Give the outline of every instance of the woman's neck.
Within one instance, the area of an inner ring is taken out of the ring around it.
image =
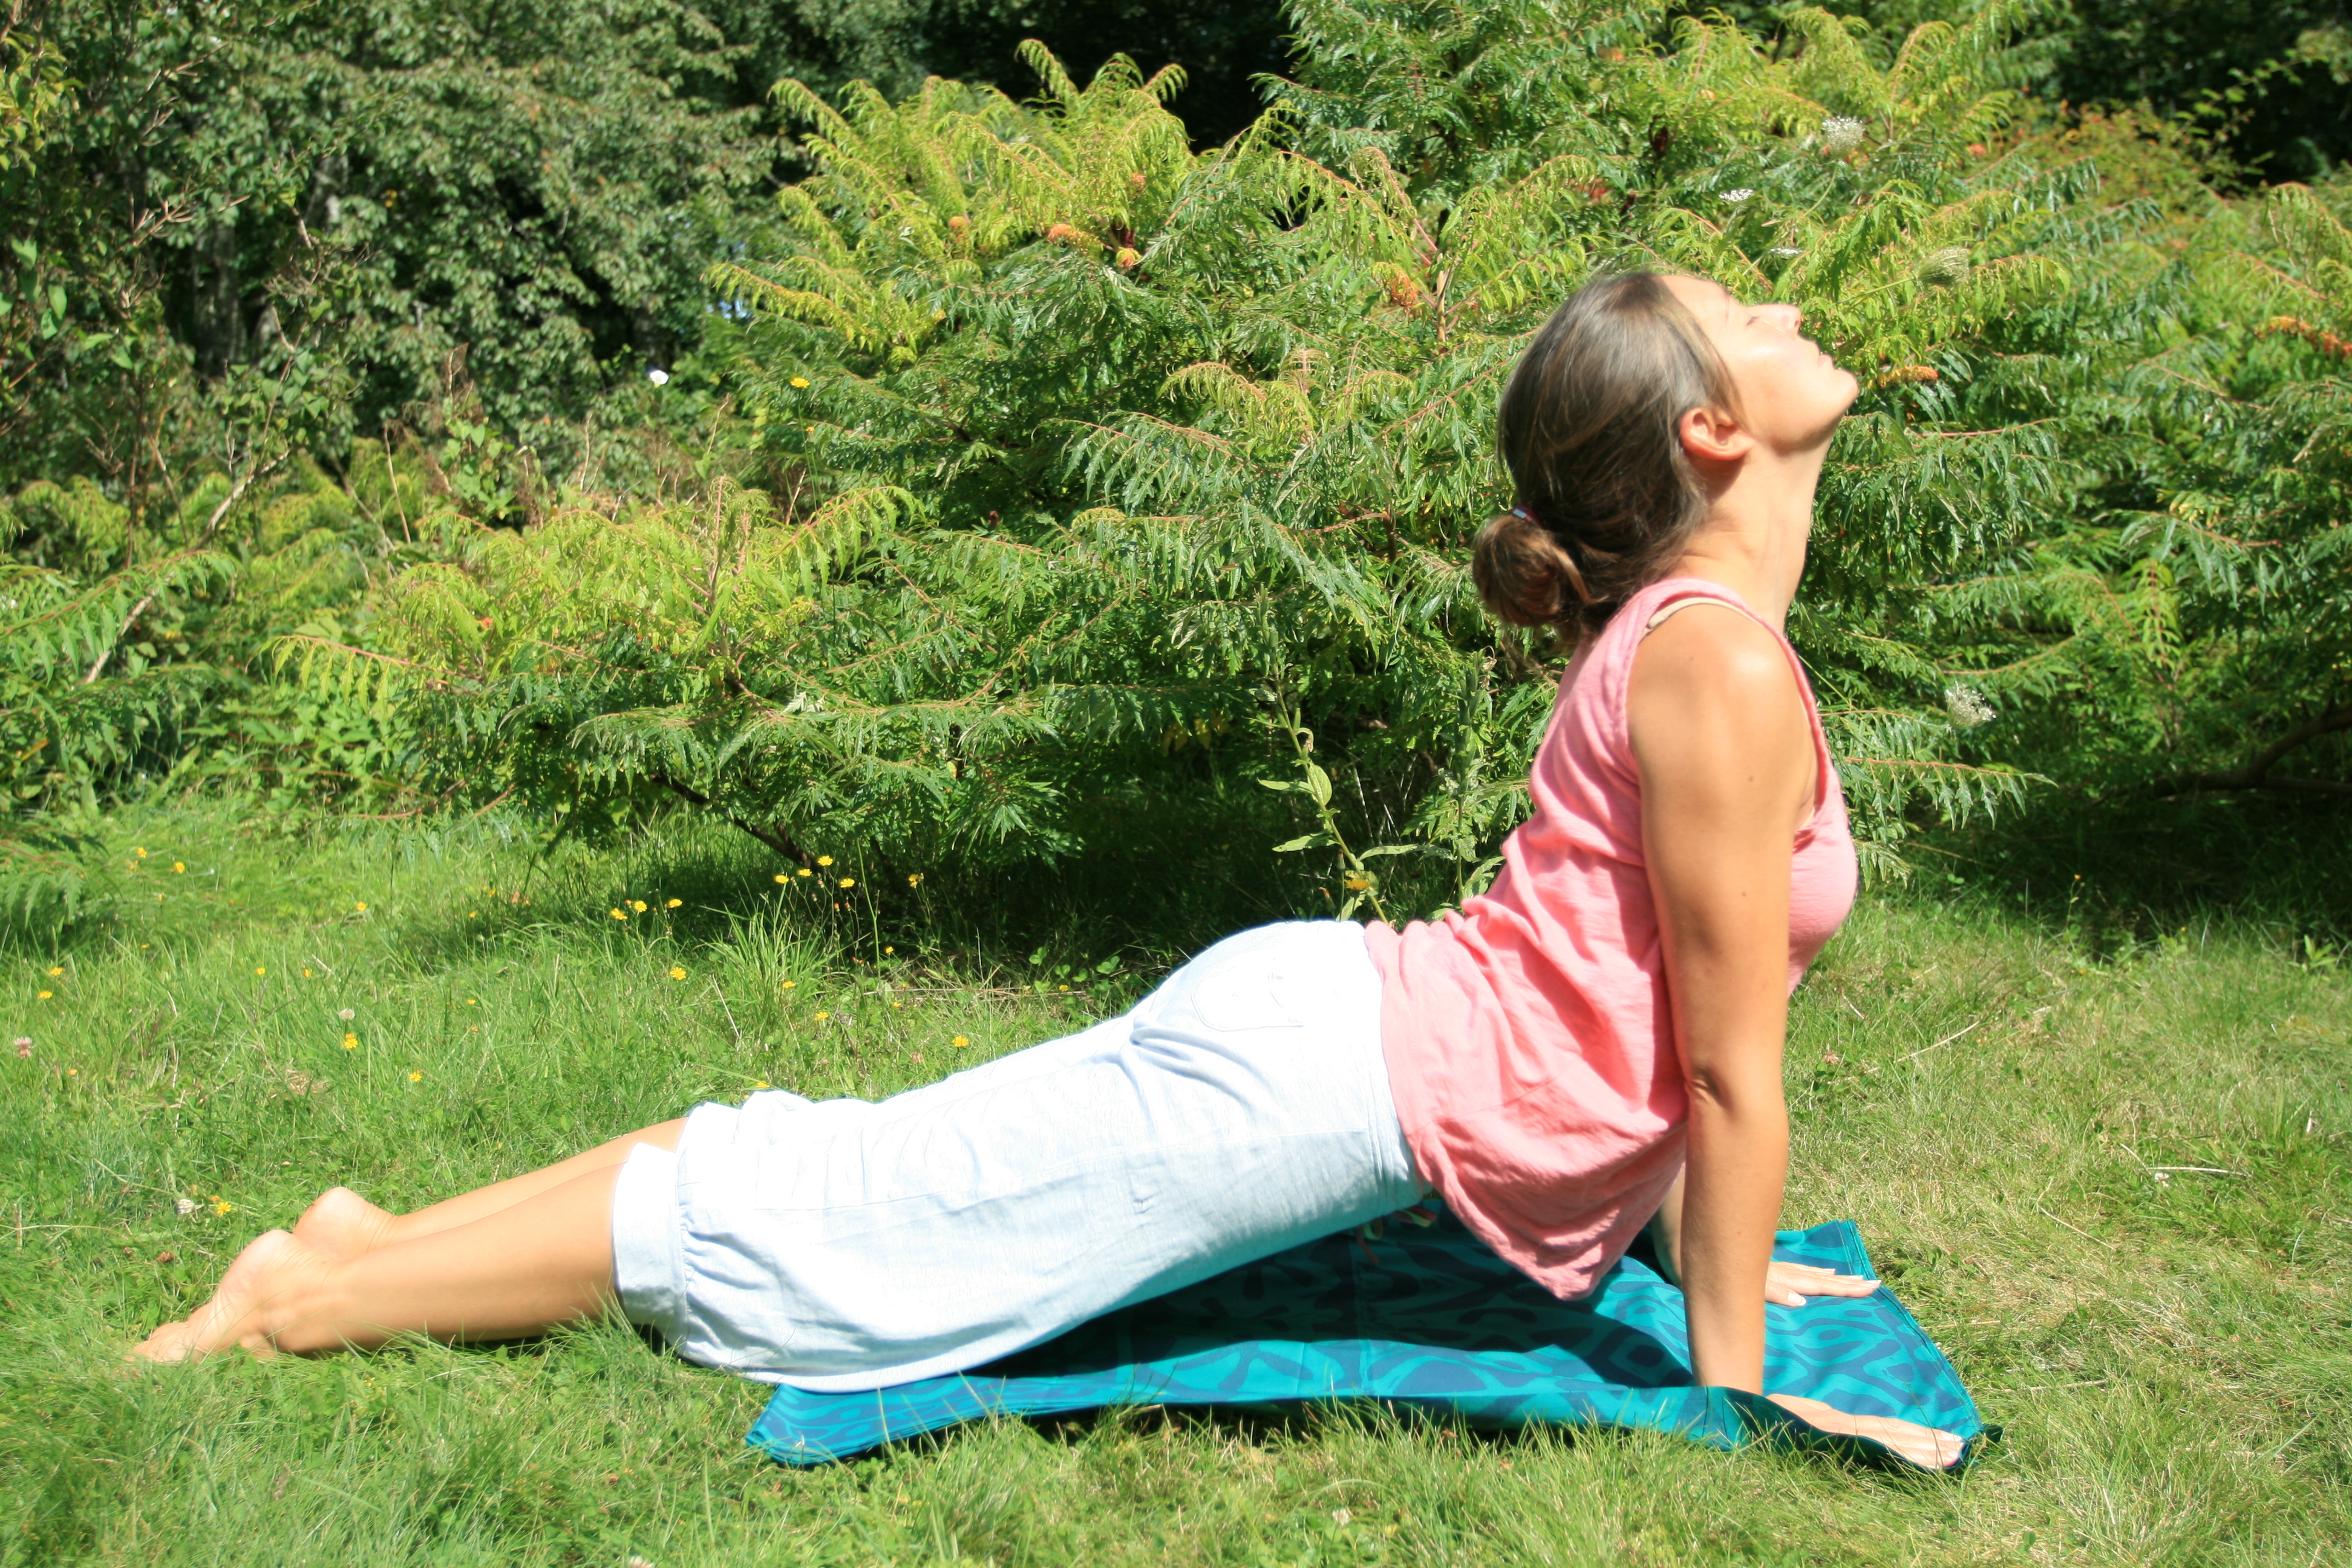
[[[1756,614],[1776,626],[1783,625],[1804,568],[1822,450],[1776,459],[1752,453],[1712,496],[1708,518],[1678,561],[1672,575],[1697,577],[1730,588]]]

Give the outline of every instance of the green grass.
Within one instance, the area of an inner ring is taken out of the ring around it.
[[[1789,1079],[1800,1137],[1788,1221],[1848,1216],[2008,1436],[1965,1477],[1934,1478],[1762,1451],[1727,1456],[1649,1434],[1478,1435],[1361,1406],[1281,1422],[1143,1413],[1062,1426],[979,1426],[836,1468],[782,1471],[741,1447],[762,1391],[654,1352],[619,1324],[525,1345],[123,1373],[121,1349],[194,1302],[241,1243],[338,1180],[397,1208],[423,1204],[765,1081],[815,1094],[885,1094],[1115,1010],[1173,956],[1075,911],[986,940],[963,892],[935,889],[778,889],[764,861],[691,830],[530,870],[528,847],[490,823],[285,838],[205,814],[122,817],[91,918],[0,952],[0,1038],[33,1039],[0,1063],[0,1563],[2313,1563],[2352,1562],[2352,1204],[2347,980],[2252,925],[2204,924],[2122,944],[1984,902],[1866,902],[1797,1000]]]

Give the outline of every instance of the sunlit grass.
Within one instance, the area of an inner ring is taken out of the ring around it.
[[[940,952],[934,885],[832,867],[823,894],[773,882],[774,863],[692,833],[541,864],[497,826],[347,832],[297,844],[203,814],[126,820],[96,918],[63,942],[19,937],[0,966],[0,1562],[541,1563],[2341,1563],[2352,1533],[2352,1316],[2346,980],[2234,929],[2199,927],[2093,963],[2065,933],[1967,907],[1865,904],[1798,999],[1788,1076],[1800,1136],[1790,1223],[1848,1215],[2008,1436],[1967,1477],[1937,1479],[1761,1453],[1725,1456],[1652,1435],[1477,1434],[1364,1407],[1266,1419],[1131,1415],[1065,1426],[978,1426],[842,1468],[782,1471],[741,1447],[763,1391],[668,1359],[615,1324],[509,1349],[406,1348],[368,1357],[121,1373],[121,1349],[196,1300],[239,1244],[337,1180],[403,1209],[551,1160],[617,1132],[772,1082],[814,1095],[889,1093],[1115,1011],[1172,957],[1083,920],[1002,952],[964,934]]]

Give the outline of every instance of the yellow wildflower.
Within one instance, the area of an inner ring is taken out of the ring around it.
[[[959,1035],[951,1038],[950,1047],[960,1049],[967,1047],[971,1043],[968,1037],[964,1036]]]
[[[37,1000],[45,1001],[52,998],[54,994],[48,990],[42,990],[37,993]]]
[[[831,1016],[829,1012],[825,1011],[820,1011],[814,1014],[814,1017],[816,1021],[824,1021],[828,1019]]]
[[[895,952],[895,947],[886,945],[883,951],[886,956]]]
[[[47,971],[49,976],[54,977],[60,976],[63,971],[61,966],[53,966]]]
[[[1343,879],[1344,884],[1350,890],[1364,890],[1369,889],[1371,885],[1369,878],[1360,873],[1349,873]]]
[[[844,877],[839,879],[839,887],[843,889],[848,889],[856,886],[855,878]]]
[[[757,1080],[752,1088],[761,1090],[769,1089],[772,1086],[765,1080]]]
[[[834,863],[833,858],[828,855],[822,855],[817,858],[816,864],[821,867],[829,867]]]
[[[257,976],[265,976],[268,972],[266,966],[257,966],[254,971]]]
[[[813,873],[810,868],[804,867],[798,870],[797,875],[803,878],[811,877]],[[783,880],[780,876],[779,880]]]
[[[302,971],[303,977],[308,978],[314,977],[313,971],[306,966]]]
[[[675,981],[682,981],[688,977],[687,971],[681,966],[675,966],[668,972],[670,977]]]
[[[625,921],[627,916],[623,910],[616,907],[608,910],[610,917],[617,921]]]
[[[354,1033],[346,1033],[342,1040],[342,1047],[347,1050],[356,1049],[359,1044],[358,1038]]]
[[[185,867],[184,862],[174,861],[172,869],[176,874],[184,873]]]
[[[807,389],[811,384],[805,377],[795,376],[791,379],[790,384],[796,389]]]
[[[408,1075],[408,1080],[412,1082],[418,1082],[422,1080],[423,1075],[421,1070],[412,1070]]]
[[[774,875],[773,879],[780,884],[787,882],[789,879],[786,873],[780,872]]]
[[[666,907],[672,910],[682,907],[682,899],[672,898],[667,901]]]
[[[648,907],[645,900],[635,900],[631,903],[630,907],[635,912],[641,913],[646,912]]]
[[[780,988],[786,989],[795,988],[796,982],[790,979],[786,979],[782,981]]]
[[[233,1205],[226,1201],[215,1199],[213,1205],[215,1215],[226,1215],[233,1211]]]
[[[923,877],[923,873],[910,873],[908,877],[908,885],[911,888],[919,888]]]
[[[134,853],[139,858],[143,858],[147,857],[148,851],[142,847],[134,848]]]
[[[467,918],[472,920],[479,918],[478,911],[470,911],[469,910]]]
[[[369,906],[364,902],[357,902],[355,905],[355,912],[359,912],[362,913],[367,911]]]
[[[465,999],[465,1005],[470,1006],[478,1005],[477,998],[468,997]]]

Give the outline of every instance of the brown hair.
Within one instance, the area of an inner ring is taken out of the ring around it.
[[[1706,516],[1707,496],[1675,433],[1681,416],[1695,407],[1737,408],[1730,375],[1702,328],[1654,272],[1633,271],[1595,278],[1578,289],[1537,333],[1505,389],[1498,414],[1498,447],[1515,485],[1516,506],[1483,525],[1473,545],[1472,576],[1485,603],[1497,616],[1515,625],[1573,626],[1580,637],[1598,632],[1626,600],[1670,569]]]

